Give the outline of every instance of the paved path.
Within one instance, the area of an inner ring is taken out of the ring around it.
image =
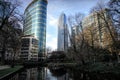
[[[6,65],[0,65],[0,70],[6,69],[11,67],[10,66]]]

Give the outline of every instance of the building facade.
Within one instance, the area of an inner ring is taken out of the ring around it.
[[[68,30],[67,26],[66,15],[63,13],[62,13],[59,18],[58,27],[58,51],[66,51],[68,48]]]
[[[20,59],[24,61],[29,61],[27,60],[36,61],[38,60],[38,39],[33,36],[27,35],[28,36],[23,36],[21,41],[22,45],[21,46],[21,50]]]
[[[101,48],[105,48],[110,49],[113,43],[113,41],[109,31],[110,28],[112,35],[113,36],[115,37],[115,31],[112,21],[110,17],[109,12],[107,9],[103,9],[105,10],[100,10],[102,11],[92,13],[86,17],[84,19],[82,22],[83,29],[84,31],[84,35],[86,42],[88,42],[90,46],[98,47]]]
[[[46,22],[47,8],[47,0],[33,0],[27,7],[25,10],[25,11],[24,15],[25,14],[24,29],[24,35],[32,35],[37,38],[38,38],[38,48],[39,46],[38,52],[39,54],[38,55],[40,59],[43,55],[44,56],[46,45]]]

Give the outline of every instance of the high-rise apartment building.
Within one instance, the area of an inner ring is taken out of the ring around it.
[[[46,22],[47,8],[47,0],[33,0],[27,7],[25,10],[25,11],[24,15],[25,14],[24,29],[24,35],[32,35],[38,39],[38,45],[39,49],[38,50],[38,54],[39,58],[44,56],[46,45]]]
[[[112,44],[113,44],[113,41],[109,31],[110,28],[112,34],[115,38],[115,31],[114,27],[112,23],[112,21],[110,17],[109,12],[107,9],[103,9],[105,10],[100,10],[102,11],[92,13],[86,17],[84,19],[82,22],[83,29],[84,31],[84,35],[85,39],[89,44],[91,46],[97,47],[110,49]],[[107,20],[107,24],[106,22]],[[109,27],[109,29],[107,28]]]
[[[67,25],[66,16],[63,12],[60,16],[58,24],[58,51],[66,51],[68,48],[68,30]]]

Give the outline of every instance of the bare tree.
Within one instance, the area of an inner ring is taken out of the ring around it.
[[[1,56],[2,54],[1,60],[4,65],[5,57],[5,52],[9,43],[10,39],[17,39],[13,37],[17,36],[16,37],[20,35],[17,34],[16,36],[17,30],[21,28],[21,26],[15,25],[18,23],[22,21],[23,19],[19,13],[18,8],[20,6],[20,2],[15,0],[1,0],[0,3],[0,12],[1,10],[0,15],[0,31],[1,35],[0,33],[2,39],[4,40],[0,41],[1,45],[2,45],[1,48]],[[11,42],[14,43],[16,42]]]
[[[1,10],[0,17],[0,30],[2,30],[2,29],[6,24],[6,23],[10,21],[10,18],[16,17],[15,18],[20,20],[20,17],[21,19],[18,9],[19,5],[20,7],[20,2],[15,0],[6,0],[8,1],[4,0],[1,0],[0,3],[0,12]],[[19,18],[18,19],[18,17],[19,17]]]
[[[118,0],[110,0],[108,4],[109,9],[111,17],[114,23],[116,31],[117,31],[117,36],[119,40],[120,38],[120,26],[119,28],[120,24],[120,1]]]
[[[116,39],[116,31],[113,23],[109,12],[109,8],[108,10],[103,3],[98,3],[97,6],[93,7],[94,8],[90,11],[93,13],[96,13],[99,21],[102,21],[102,23],[99,22],[100,24],[98,27],[99,27],[99,31],[101,35],[100,36],[101,42],[103,39],[101,38],[102,32],[100,32],[103,27],[106,28],[107,34],[108,32],[110,36],[113,44],[111,46],[113,52],[118,54],[117,44]],[[101,24],[104,24],[104,26],[102,25]]]
[[[73,58],[73,61],[74,59],[77,63],[81,63],[84,64],[85,62],[85,58],[87,51],[86,53],[87,49],[86,51],[87,47],[87,45],[84,39],[84,33],[82,23],[83,17],[84,19],[84,14],[80,13],[78,13],[74,15],[69,17],[68,19],[69,25],[72,29],[71,30],[70,43],[71,41],[71,48],[70,52]]]
[[[110,11],[110,12],[112,16],[111,17],[112,19],[115,23],[120,25],[120,1],[118,0],[110,0],[108,4]]]
[[[11,47],[13,51],[12,55],[11,59],[12,57],[12,67],[14,67],[14,63],[16,59],[17,60],[20,52],[21,46],[22,30],[17,28],[13,28],[12,31],[11,33],[10,31],[11,35],[9,39],[9,43],[8,44],[10,45],[10,49]],[[16,25],[19,26],[19,25],[20,24]]]

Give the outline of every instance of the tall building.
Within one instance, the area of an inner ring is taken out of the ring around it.
[[[85,39],[89,44],[91,46],[97,47],[110,49],[112,44],[113,44],[113,40],[112,39],[109,31],[107,27],[109,26],[109,27],[111,31],[113,36],[115,37],[115,31],[111,18],[109,14],[109,11],[106,9],[102,10],[101,11],[92,13],[86,17],[84,19],[82,23],[82,24],[84,31],[84,35]],[[109,23],[104,22],[106,21]]]
[[[39,59],[42,58],[43,58],[45,52],[46,44],[46,21],[47,7],[47,0],[33,0],[27,7],[25,10],[25,11],[24,15],[25,14],[24,29],[24,35],[32,35],[38,39],[38,47],[39,47],[38,51],[38,55]]]
[[[66,51],[68,47],[68,30],[67,25],[66,16],[63,12],[60,16],[58,26],[58,51]]]

